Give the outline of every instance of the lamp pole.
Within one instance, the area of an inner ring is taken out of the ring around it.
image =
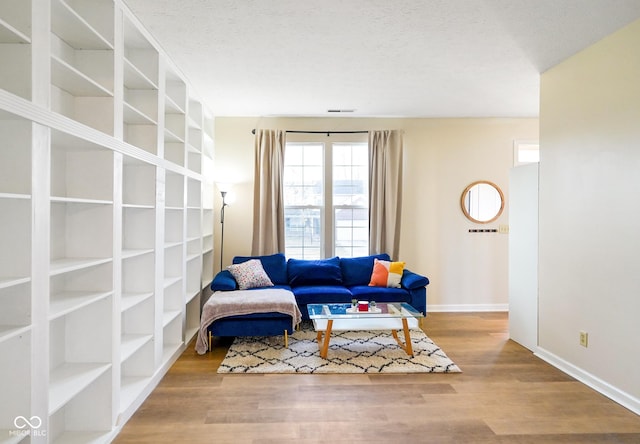
[[[221,191],[222,200],[221,215],[220,221],[221,223],[221,232],[220,255],[220,271],[222,271],[223,265],[223,258],[224,236],[224,216],[225,208],[227,205],[226,200],[225,200],[227,192],[225,191]]]

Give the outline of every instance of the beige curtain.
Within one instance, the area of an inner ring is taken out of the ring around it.
[[[284,252],[284,211],[282,186],[283,182],[285,139],[286,132],[281,130],[256,130],[255,139],[255,156],[253,226],[252,255],[263,255]]]
[[[370,220],[369,241],[371,254],[388,253],[393,259],[398,260],[401,222],[402,197],[403,145],[403,132],[399,130],[385,130],[381,131],[369,131],[369,138],[370,174],[369,181],[370,204],[369,215]]]

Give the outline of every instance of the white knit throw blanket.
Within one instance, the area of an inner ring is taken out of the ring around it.
[[[207,328],[216,320],[225,317],[258,313],[277,312],[292,316],[292,326],[294,327],[301,322],[301,313],[296,303],[295,297],[290,290],[276,288],[266,288],[250,290],[220,291],[214,292],[204,305],[201,317],[201,323],[196,344],[196,353],[203,354],[208,350]]]

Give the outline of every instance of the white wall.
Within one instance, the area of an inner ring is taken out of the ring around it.
[[[640,21],[637,21],[542,74],[541,82],[540,242],[539,319],[539,343],[544,357],[616,397],[624,404],[640,412],[640,207],[640,50]],[[579,333],[582,329],[590,334],[588,348],[579,346]]]
[[[340,130],[405,129],[404,191],[400,259],[407,262],[409,268],[429,277],[428,300],[429,310],[463,310],[506,309],[508,302],[508,236],[494,233],[468,233],[469,228],[495,228],[508,222],[508,207],[498,220],[485,226],[471,223],[464,216],[459,206],[460,196],[466,186],[476,180],[490,180],[501,187],[508,202],[508,186],[509,170],[513,163],[513,139],[538,139],[538,119],[361,119],[247,118],[217,117],[216,122],[216,179],[236,183],[237,201],[225,212],[225,267],[233,255],[250,254],[251,242],[253,190],[253,127],[310,130]],[[215,238],[219,241],[219,223]],[[216,269],[220,268],[217,257]]]

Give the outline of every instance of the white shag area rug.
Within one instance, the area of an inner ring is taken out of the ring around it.
[[[416,329],[411,330],[411,335],[414,357],[409,356],[397,343],[390,331],[361,331],[333,332],[331,337],[327,359],[321,358],[315,331],[310,323],[304,322],[301,329],[289,336],[289,348],[284,348],[284,337],[236,337],[216,372],[221,373],[452,373],[461,371],[457,366],[422,330]],[[400,330],[399,337],[404,337]]]

